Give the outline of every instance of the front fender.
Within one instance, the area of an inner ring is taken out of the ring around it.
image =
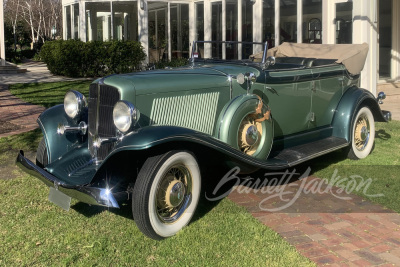
[[[140,129],[132,134],[126,136],[116,145],[114,149],[107,157],[104,162],[104,163],[121,152],[126,151],[139,151],[157,147],[163,144],[180,142],[181,144],[185,144],[189,143],[207,147],[222,153],[227,157],[238,162],[258,168],[280,169],[287,167],[287,162],[259,160],[259,159],[249,156],[221,141],[209,135],[186,128],[173,126],[149,126]]]
[[[384,117],[377,101],[373,94],[366,90],[355,87],[350,87],[345,93],[342,97],[336,109],[332,124],[333,128],[333,136],[343,138],[350,142],[351,140],[351,135],[352,123],[357,112],[361,106],[368,106],[373,114],[375,121],[387,122]]]
[[[76,133],[67,133],[63,135],[57,135],[57,127],[59,123],[66,125],[73,126],[77,126],[77,123],[66,115],[64,109],[64,105],[61,104],[50,108],[44,111],[39,117],[37,121],[43,133],[47,148],[48,154],[48,162],[49,164],[69,151],[75,148],[86,141],[87,138]]]

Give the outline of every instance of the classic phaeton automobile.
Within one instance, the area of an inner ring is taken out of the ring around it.
[[[195,42],[192,47],[192,59],[187,66],[172,69],[156,70],[109,76],[94,81],[91,85],[88,100],[79,92],[72,90],[65,94],[64,104],[50,108],[40,115],[38,123],[44,135],[38,147],[36,164],[27,159],[21,150],[16,163],[26,171],[38,177],[50,187],[49,199],[64,208],[69,209],[71,197],[86,203],[118,208],[121,201],[132,200],[133,217],[140,230],[149,237],[159,239],[172,236],[189,223],[199,200],[201,184],[201,161],[206,163],[204,150],[218,153],[221,166],[238,166],[246,171],[260,169],[273,170],[284,169],[343,147],[351,159],[365,158],[373,149],[375,130],[374,121],[389,121],[391,116],[390,112],[382,111],[378,104],[386,97],[382,92],[376,98],[368,91],[357,87],[368,49],[366,44],[354,45],[284,44],[268,50],[267,44],[251,43],[250,49],[244,48],[248,43],[226,42]],[[248,55],[261,45],[260,54]]]

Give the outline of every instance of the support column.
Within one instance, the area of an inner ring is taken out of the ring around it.
[[[167,20],[168,20],[167,24],[168,30],[167,28],[168,34],[167,36],[168,40],[168,60],[171,61],[172,57],[172,43],[171,36],[172,38],[171,31],[171,9],[170,2],[168,2],[167,13]]]
[[[112,40],[114,40],[114,14],[113,5],[113,1],[111,0],[110,3],[110,10],[111,18],[110,16],[111,21],[110,38]],[[108,29],[108,24],[107,27]]]
[[[391,60],[391,79],[396,80],[400,80],[400,1],[396,1],[394,0],[392,6],[393,13],[392,14],[392,39]]]
[[[212,23],[211,25],[212,17],[212,6],[210,0],[204,0],[204,40],[207,41],[211,41],[212,35]],[[204,43],[204,58],[211,58],[212,56],[212,46],[210,43],[206,43],[205,45]]]
[[[143,0],[139,0],[138,5],[138,27],[139,41],[142,45],[147,56],[147,57],[144,63],[148,65],[149,59],[149,51],[148,30],[148,14],[147,1]],[[143,11],[140,7],[140,1],[144,1],[144,4]]]
[[[322,1],[322,43],[325,44],[335,44],[336,42],[336,25],[335,21],[336,13],[336,2],[338,1]],[[355,10],[353,5],[353,11]],[[354,29],[353,27],[353,31],[354,33]]]
[[[191,55],[193,42],[197,39],[196,34],[197,30],[196,15],[197,14],[196,10],[196,6],[194,2],[193,1],[189,3],[189,54],[190,52],[189,57],[193,56]]]
[[[242,27],[243,23],[243,12],[242,10],[243,0],[238,0],[238,8],[237,13],[238,11],[238,42],[240,42],[242,41],[243,29]],[[242,44],[238,44],[238,59],[241,60],[242,58]]]
[[[263,36],[262,37],[263,29],[263,22],[262,24],[263,18],[263,1],[256,1],[253,5],[253,19],[252,26],[253,42],[262,42]],[[262,46],[258,45],[253,45],[253,54],[255,54],[264,51],[262,50]]]
[[[108,27],[110,19],[111,19],[110,16],[106,16],[104,17],[103,26],[103,40],[99,40],[102,41],[110,41],[111,36],[110,35],[109,29]]]
[[[275,46],[279,46],[280,44],[280,27],[280,0],[275,0],[275,6],[274,4],[275,12],[275,34],[274,32],[275,38]]]
[[[297,0],[297,43],[302,43],[303,37],[303,26],[302,28],[303,22],[303,5],[302,0]]]
[[[123,41],[125,41],[129,40],[128,35],[129,37],[129,27],[130,29],[129,20],[129,13],[125,13],[124,11],[123,15],[124,19],[124,26]]]
[[[70,29],[71,39],[75,39],[74,33],[75,23],[75,13],[74,4],[73,4],[69,6],[70,10],[71,18],[71,22],[70,20],[71,25]]]
[[[87,13],[87,41],[91,41],[93,40],[92,25],[92,20],[91,15],[92,17],[92,10],[87,10],[85,15],[85,17]]]
[[[67,6],[62,6],[62,18],[63,26],[62,28],[63,32],[62,37],[63,35],[63,40],[67,40],[67,21],[66,10]]]
[[[88,41],[87,40],[86,25],[86,2],[79,1],[79,30],[78,35],[79,33],[79,39],[84,42]]]
[[[353,43],[360,44],[365,42],[369,44],[369,49],[363,71],[361,72],[360,83],[360,87],[368,90],[375,95],[378,75],[377,66],[380,63],[377,59],[378,44],[377,25],[376,16],[377,6],[375,1],[353,0]]]
[[[222,22],[222,41],[226,41],[226,0],[222,0],[222,16],[221,18]],[[222,45],[222,59],[226,59],[226,45],[224,42]]]
[[[1,64],[5,64],[5,41],[4,36],[5,38],[4,29],[4,15],[3,4],[3,0],[0,0],[0,22],[1,20],[0,29],[0,52]]]

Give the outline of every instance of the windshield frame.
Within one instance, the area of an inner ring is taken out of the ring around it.
[[[198,43],[207,44],[205,43],[213,44],[211,43],[224,44],[242,44],[249,45],[247,44],[254,45],[264,45],[262,60],[260,63],[261,65],[265,65],[266,63],[268,47],[268,42],[255,42],[237,41],[193,41],[192,49],[191,54],[190,61],[193,65],[195,62],[195,56],[194,58],[196,48]],[[241,61],[238,59],[234,60],[231,61]],[[225,60],[223,59],[218,59],[221,60]]]

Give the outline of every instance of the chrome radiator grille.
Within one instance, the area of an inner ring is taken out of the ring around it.
[[[97,136],[102,137],[111,137],[116,136],[116,130],[114,126],[112,113],[115,103],[120,99],[120,95],[118,90],[114,87],[108,85],[98,84],[91,84],[89,92],[88,108],[89,112],[88,116],[89,134],[89,149],[92,155],[92,156],[97,156],[97,160],[103,160],[109,153],[113,149],[113,144],[103,144],[98,150],[96,155],[93,146],[93,137],[97,135]]]
[[[219,94],[219,92],[211,92],[213,93],[208,93],[162,98],[157,98],[153,100],[150,118],[150,125],[170,125],[184,127],[192,129],[212,135],[214,126]]]

